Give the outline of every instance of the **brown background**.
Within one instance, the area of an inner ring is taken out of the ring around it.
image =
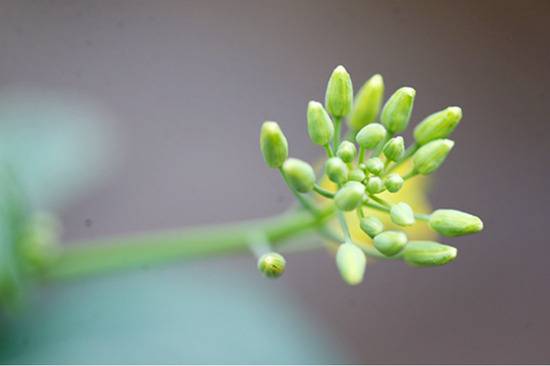
[[[438,269],[414,270],[395,262],[369,267],[366,283],[357,289],[343,286],[329,257],[322,251],[291,255],[292,268],[282,281],[289,290],[351,352],[349,361],[384,363],[545,363],[550,361],[550,248],[547,238],[548,215],[549,109],[549,45],[550,3],[542,1],[274,1],[0,1],[0,85],[25,83],[60,90],[75,90],[96,99],[113,112],[118,139],[114,158],[118,163],[110,178],[62,212],[67,239],[89,238],[99,235],[230,221],[282,212],[292,201],[281,180],[263,165],[257,146],[258,125],[266,118],[278,120],[288,135],[293,155],[313,161],[320,151],[308,142],[305,126],[305,107],[308,99],[321,99],[328,74],[335,65],[344,63],[358,86],[373,73],[383,73],[388,91],[407,84],[418,89],[413,120],[448,105],[462,105],[465,117],[454,137],[458,144],[439,174],[430,198],[437,207],[454,207],[480,214],[487,228],[481,235],[447,240],[461,249],[456,264]],[[229,258],[243,272],[256,275],[248,257]]]

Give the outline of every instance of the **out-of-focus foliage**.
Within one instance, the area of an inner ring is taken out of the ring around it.
[[[283,282],[270,281],[267,287],[265,279],[254,274],[251,265],[248,273],[235,271],[235,267],[248,267],[236,265],[242,259],[233,259],[229,264],[216,261],[189,263],[169,269],[153,269],[59,285],[42,290],[34,301],[25,309],[23,318],[5,323],[0,333],[0,363],[86,363],[152,363],[203,363],[250,364],[259,363],[288,364],[331,363],[346,362],[345,349],[320,322],[316,322],[313,314],[302,308],[286,290]]]
[[[110,134],[105,131],[105,121],[108,117],[98,108],[82,99],[62,94],[23,89],[0,91],[0,162],[9,166],[26,197],[33,207],[48,208],[60,205],[87,187],[105,171],[105,164],[111,161],[110,152]]]

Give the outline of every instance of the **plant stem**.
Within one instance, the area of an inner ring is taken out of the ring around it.
[[[328,157],[331,158],[329,157],[334,157],[334,152],[330,144],[331,143],[327,143],[324,147],[326,151]]]
[[[333,148],[335,151],[338,147],[340,143],[341,127],[342,118],[339,118],[335,117],[334,120],[334,130],[335,128],[333,139]]]
[[[262,232],[272,246],[276,246],[286,239],[317,230],[323,227],[324,223],[334,214],[333,206],[320,211],[318,216],[313,216],[307,211],[297,211],[266,219],[183,230],[153,233],[76,243],[65,248],[59,259],[43,272],[44,279],[48,280],[69,279],[88,275],[101,274],[124,269],[167,263],[183,259],[198,258],[216,255],[223,255],[247,249],[251,245],[250,240],[252,233]]]
[[[315,184],[314,187],[315,192],[316,192],[322,196],[330,199],[334,198],[335,193],[329,191],[323,188],[317,184]]]
[[[379,211],[380,211],[388,213],[392,210],[388,207],[384,206],[383,205],[371,202],[364,202],[363,205]],[[428,214],[424,214],[414,213],[415,218],[420,221],[428,221],[430,217],[430,215]]]
[[[365,148],[361,146],[360,145],[358,156],[358,164],[362,164],[364,162],[365,154]]]

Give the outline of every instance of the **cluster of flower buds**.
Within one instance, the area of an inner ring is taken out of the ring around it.
[[[384,104],[384,83],[381,75],[374,75],[361,87],[354,101],[352,82],[349,74],[343,66],[338,66],[333,72],[328,82],[324,105],[315,101],[310,101],[307,108],[307,131],[312,142],[324,148],[327,156],[322,177],[317,177],[310,163],[289,156],[287,139],[276,122],[268,121],[261,126],[260,145],[265,162],[269,167],[278,169],[291,190],[303,206],[313,215],[317,214],[319,200],[312,200],[308,196],[314,193],[330,200],[330,204],[334,206],[344,235],[336,253],[336,263],[342,277],[348,284],[355,285],[363,280],[368,255],[401,259],[410,265],[422,267],[443,265],[455,259],[458,250],[450,246],[431,241],[411,241],[403,230],[386,230],[383,223],[377,216],[368,213],[372,210],[386,213],[396,227],[407,227],[415,224],[417,220],[427,221],[432,230],[444,236],[458,236],[480,232],[484,226],[478,217],[457,210],[441,209],[429,214],[415,213],[412,207],[405,202],[392,203],[379,197],[382,192],[397,193],[408,180],[418,175],[427,175],[436,171],[443,163],[455,144],[448,138],[462,118],[461,107],[448,107],[425,118],[414,129],[414,142],[407,148],[403,137],[397,135],[407,129],[411,118],[416,92],[412,87],[403,87],[396,90]],[[373,247],[366,248],[353,242],[344,212],[357,211],[360,229],[371,238]],[[285,261],[279,254],[271,253],[260,259],[259,270],[271,278],[283,273]],[[340,141],[342,123],[346,118],[349,129],[345,139]],[[395,170],[405,163],[411,168],[405,175],[397,174]],[[325,178],[331,181],[336,190],[330,191],[320,182]]]

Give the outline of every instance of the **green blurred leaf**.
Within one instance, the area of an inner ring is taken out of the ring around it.
[[[109,135],[105,130],[105,121],[109,118],[96,107],[82,99],[71,96],[29,89],[12,89],[0,92],[0,162],[10,165],[22,188],[32,205],[41,208],[50,208],[61,204],[89,185],[102,173],[109,151]]]

